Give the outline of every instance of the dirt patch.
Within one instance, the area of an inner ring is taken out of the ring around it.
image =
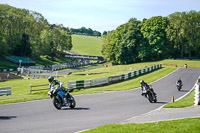
[[[4,81],[14,79],[21,79],[23,78],[12,73],[6,72],[0,72],[0,81]]]

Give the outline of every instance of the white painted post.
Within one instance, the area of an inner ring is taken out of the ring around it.
[[[30,93],[31,95],[32,85],[32,84],[30,84]]]
[[[57,79],[58,72],[57,70],[56,73],[56,77]]]
[[[194,99],[195,97],[194,105],[196,106],[200,105],[200,96],[199,98],[200,92],[200,84],[197,83],[195,89],[195,95]]]

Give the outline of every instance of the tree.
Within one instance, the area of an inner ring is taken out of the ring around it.
[[[189,59],[191,59],[192,55],[192,53],[196,53],[197,55],[199,53],[198,48],[200,46],[199,42],[200,44],[199,32],[200,34],[200,13],[199,13],[195,11],[190,11],[190,12],[186,14],[184,29],[185,29],[185,34],[187,42],[187,46],[186,47],[185,52],[189,54]]]
[[[165,58],[167,57],[170,50],[170,45],[167,44],[166,36],[166,32],[165,31],[169,23],[168,19],[167,17],[157,16],[158,17],[153,17],[145,21],[142,27],[141,26],[141,31],[143,34],[144,38],[146,38],[147,39],[150,46],[151,51],[151,55],[152,53],[154,59],[160,59]]]
[[[105,31],[104,30],[103,35],[107,35],[108,33],[109,32]]]
[[[179,50],[180,52],[181,58],[183,58],[184,46],[184,41],[186,40],[185,37],[185,14],[187,13],[183,12],[182,13],[180,12],[176,12],[174,13],[169,15],[169,19],[170,25],[166,30],[167,34],[167,38],[174,44],[175,54],[176,57],[178,52]]]
[[[137,56],[138,54],[136,49],[139,44],[140,44],[140,40],[142,36],[141,32],[140,31],[140,26],[141,22],[134,18],[133,18],[129,20],[129,22],[120,26],[114,31],[109,32],[107,35],[103,36],[104,39],[103,48],[102,52],[105,58],[111,60],[113,64],[127,64],[132,63],[137,61]]]

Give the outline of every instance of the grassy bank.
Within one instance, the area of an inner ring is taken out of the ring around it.
[[[126,90],[135,88],[139,87],[139,81],[142,79],[149,83],[158,79],[168,74],[176,69],[178,69],[174,67],[175,63],[179,67],[184,67],[184,64],[187,63],[189,68],[200,68],[200,61],[187,61],[187,62],[180,60],[162,60],[162,61],[139,63],[138,63],[126,65],[118,65],[116,66],[108,65],[108,67],[103,67],[105,66],[94,68],[96,69],[89,69],[84,71],[80,71],[74,72],[70,75],[62,75],[66,77],[58,78],[58,80],[64,82],[66,87],[67,82],[70,81],[83,80],[99,78],[107,77],[111,76],[116,75],[127,73],[131,71],[136,70],[157,64],[161,63],[163,64],[163,68],[147,74],[131,79],[126,81],[108,85],[104,86],[91,88],[87,89],[83,89],[80,91],[72,93],[74,95],[82,94],[95,93],[99,93],[105,91],[113,91]],[[9,103],[23,101],[48,98],[47,91],[43,91],[35,92],[34,93],[30,95],[29,90],[30,92],[30,84],[35,85],[48,84],[48,83],[47,79],[35,79],[29,78],[31,79],[15,80],[3,82],[0,82],[0,87],[4,87],[8,86],[12,87],[12,95],[10,96],[4,96],[0,97],[0,102],[1,104],[5,103]],[[48,86],[45,86],[41,88],[48,88]],[[34,88],[32,89],[36,89],[38,88]],[[186,106],[185,102],[184,103]]]
[[[182,99],[175,102],[171,103],[165,105],[164,108],[179,108],[186,107],[194,105],[194,93],[195,95],[194,89],[191,93]]]
[[[75,35],[72,35],[72,42],[73,46],[72,51],[73,51],[80,54],[85,55],[98,56],[102,56],[101,49],[102,51],[102,41],[100,37],[89,36],[77,35],[73,34]]]
[[[30,79],[14,80],[3,82],[0,83],[1,84],[0,86],[3,87],[9,86],[12,87],[12,95],[10,96],[1,96],[0,99],[0,104],[10,103],[22,101],[27,101],[31,100],[40,99],[49,98],[47,94],[47,90],[45,91],[34,92],[34,93],[30,95],[30,84],[35,85],[46,84],[48,83],[47,79],[40,78],[42,79]],[[150,83],[151,82],[156,80],[175,70],[175,68],[163,68],[158,70],[129,80],[122,82],[109,85],[100,87],[96,87],[88,89],[83,89],[80,91],[71,93],[74,95],[83,94],[93,93],[97,93],[105,91],[113,91],[126,90],[135,88],[139,87],[139,81],[142,79]],[[81,79],[88,79],[96,77],[96,75],[89,75],[87,76],[75,76],[59,78],[57,80],[64,81],[66,85],[68,80],[69,81]],[[47,86],[42,87],[44,88],[48,88],[48,84]],[[34,88],[32,89],[36,89],[38,88]]]
[[[89,130],[82,133],[159,133],[184,133],[182,132],[189,133],[198,133],[200,130],[200,125],[199,127],[200,119],[200,118],[188,118],[187,119],[168,121],[164,121],[151,123],[137,124],[123,124],[125,125],[119,124],[111,125],[111,124],[103,126],[98,127],[94,129]]]

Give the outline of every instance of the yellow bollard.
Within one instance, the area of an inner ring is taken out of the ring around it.
[[[175,102],[174,101],[174,96],[172,96],[171,103]]]

